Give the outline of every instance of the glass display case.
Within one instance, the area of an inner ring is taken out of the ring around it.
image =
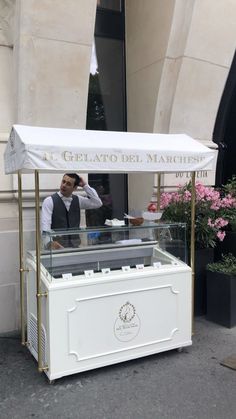
[[[147,223],[139,226],[126,225],[118,227],[85,228],[63,231],[51,231],[43,234],[40,269],[42,292],[45,297],[42,302],[42,351],[44,365],[48,365],[46,373],[51,380],[67,375],[171,349],[184,347],[191,344],[191,270],[186,263],[186,229],[184,224]],[[28,347],[37,360],[37,325],[36,276],[37,264],[35,252],[31,250],[28,254],[27,262],[28,272],[27,285]]]
[[[81,228],[78,230],[61,230],[46,232],[44,233],[42,243],[43,250],[41,256],[41,264],[51,276],[47,277],[52,281],[70,274],[71,276],[87,276],[116,270],[133,269],[137,269],[137,265],[142,265],[143,267],[171,265],[178,262],[174,259],[166,256],[166,251],[184,262],[187,262],[186,235],[186,226],[184,223],[164,224],[148,223],[140,226],[132,226],[126,225],[118,227]]]

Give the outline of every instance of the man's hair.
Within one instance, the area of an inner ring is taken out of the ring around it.
[[[67,176],[74,179],[74,187],[79,186],[79,184],[81,180],[81,178],[75,173],[65,173],[64,176]]]

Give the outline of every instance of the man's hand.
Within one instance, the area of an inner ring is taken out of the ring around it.
[[[80,177],[79,187],[80,185],[80,187],[84,187],[87,183],[85,182],[83,178]]]
[[[50,248],[53,250],[57,250],[65,248],[60,244],[60,243],[56,241],[52,241],[50,245]]]

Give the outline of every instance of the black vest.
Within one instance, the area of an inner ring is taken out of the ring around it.
[[[78,197],[72,194],[72,201],[68,212],[63,201],[57,193],[56,193],[51,196],[53,201],[53,207],[51,228],[52,230],[63,229],[79,228],[80,224],[80,207]],[[80,243],[79,235],[68,235],[64,236],[58,236],[53,239],[57,241],[64,247],[77,247]]]

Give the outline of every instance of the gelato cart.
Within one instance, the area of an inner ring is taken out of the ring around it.
[[[24,284],[26,280],[27,314],[24,313],[24,301],[22,301],[22,341],[38,361],[38,369],[45,372],[50,381],[67,375],[185,346],[191,345],[192,325],[192,270],[186,263],[186,243],[185,224],[167,224],[147,222],[137,227],[129,224],[118,226],[74,229],[46,232],[48,243],[58,236],[80,237],[78,248],[70,247],[58,250],[42,250],[40,228],[39,173],[74,171],[88,173],[111,172],[115,173],[148,172],[160,173],[212,169],[214,160],[214,152],[185,135],[142,134],[29,127],[17,125],[12,129],[5,153],[5,173],[18,173],[19,189],[19,211],[21,296],[24,300]],[[23,237],[21,174],[35,172],[35,195],[36,239],[35,250],[27,252],[27,258],[23,253]],[[177,248],[170,252],[168,244],[174,237]],[[25,317],[27,321],[27,340],[25,334]]]

